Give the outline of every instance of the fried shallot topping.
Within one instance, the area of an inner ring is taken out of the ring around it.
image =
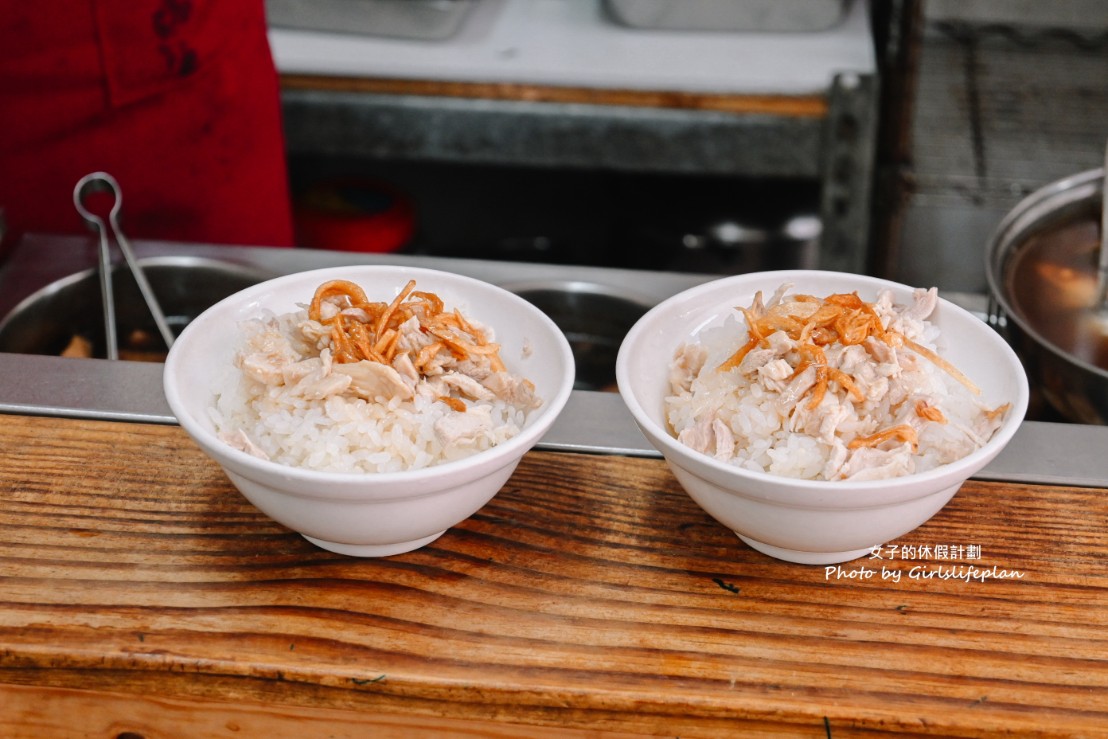
[[[862,300],[856,292],[835,294],[822,298],[799,294],[766,310],[759,291],[751,308],[737,307],[746,319],[750,340],[718,367],[721,372],[738,367],[750,351],[760,346],[768,346],[767,337],[777,331],[784,331],[798,346],[794,377],[813,365],[816,370],[816,382],[810,391],[809,410],[817,407],[824,396],[830,382],[835,381],[856,399],[861,399],[854,377],[828,366],[822,347],[837,343],[847,346],[864,344],[871,337],[893,348],[905,347],[923,356],[951,375],[977,396],[981,390],[959,370],[936,353],[897,332],[885,329],[873,305]]]
[[[900,424],[882,430],[868,436],[857,437],[848,443],[847,448],[852,450],[862,447],[875,447],[887,441],[895,439],[909,444],[914,453],[918,446],[918,434],[912,426],[905,424]]]
[[[390,303],[370,301],[360,286],[347,280],[333,280],[318,286],[308,309],[308,318],[330,328],[333,361],[337,363],[352,363],[364,360],[391,365],[398,355],[402,328],[413,318],[417,318],[419,331],[430,339],[410,358],[416,370],[422,373],[441,353],[446,352],[455,360],[462,361],[478,356],[486,357],[493,371],[503,371],[505,367],[499,356],[499,345],[489,340],[484,330],[472,324],[457,309],[446,311],[442,300],[434,293],[415,290],[416,281],[411,279]]]

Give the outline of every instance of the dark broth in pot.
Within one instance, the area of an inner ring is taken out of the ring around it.
[[[1108,370],[1108,336],[1093,326],[1089,314],[1095,299],[1097,262],[1100,238],[1099,213],[1091,210],[1048,230],[1043,230],[1030,236],[1014,254],[1006,271],[1006,289],[1012,307],[1042,338],[1059,349],[1085,362]]]

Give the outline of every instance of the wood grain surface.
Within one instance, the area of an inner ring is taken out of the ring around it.
[[[937,517],[892,545],[835,570],[779,562],[752,551],[704,513],[680,490],[662,461],[533,451],[493,502],[426,548],[387,559],[362,560],[325,552],[266,518],[241,497],[216,466],[176,427],[3,415],[0,419],[0,736],[181,736],[190,725],[204,735],[549,736],[859,736],[892,732],[933,736],[1108,736],[1108,490],[969,482]],[[958,577],[972,567],[995,575],[984,579]]]
[[[381,79],[316,75],[286,74],[281,77],[281,88],[288,90],[311,90],[386,95],[404,95],[550,103],[604,105],[709,111],[746,115],[771,115],[806,118],[821,118],[827,115],[829,106],[827,98],[822,95],[737,94],[719,94],[700,92],[594,88],[508,83],[478,83],[435,80]]]

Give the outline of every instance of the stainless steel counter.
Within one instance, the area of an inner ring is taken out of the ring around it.
[[[162,391],[162,365],[155,363],[64,358],[0,353],[0,412],[168,424],[176,424]],[[362,263],[410,264],[470,275],[505,286],[543,282],[583,281],[610,288],[612,292],[652,304],[714,276],[602,268],[464,260],[396,255],[372,255],[302,250],[189,245],[158,242],[134,242],[137,257],[189,254],[219,259],[279,275],[320,267]],[[975,477],[982,479],[1048,484],[1103,486],[1108,480],[1108,427],[1026,421],[1003,453]],[[659,457],[644,439],[617,393],[577,390],[557,422],[538,444],[543,450]],[[95,264],[95,247],[89,239],[29,236],[0,271],[0,316],[45,284]],[[975,312],[983,309],[983,298],[972,295],[946,296]]]

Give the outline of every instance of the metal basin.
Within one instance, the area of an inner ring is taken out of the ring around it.
[[[570,343],[576,365],[575,390],[591,390],[615,391],[615,363],[621,342],[634,324],[651,306],[647,301],[621,292],[611,287],[590,282],[566,280],[508,284],[502,286],[532,303],[550,317],[561,329]]]
[[[53,282],[24,299],[0,321],[0,352],[60,356],[69,349],[72,356],[106,357],[102,303],[97,269],[88,269]],[[208,307],[231,294],[270,277],[265,272],[211,259],[187,256],[175,257],[165,256],[138,260],[175,334]],[[121,359],[163,361],[166,349],[131,272],[122,263],[113,270],[113,278]]]
[[[1052,183],[1029,195],[1004,218],[988,245],[986,269],[992,303],[991,320],[1000,327],[1023,361],[1034,389],[1050,408],[1067,420],[1085,424],[1108,425],[1108,338],[1086,319],[1095,283],[1095,263],[1099,242],[1098,226],[1103,192],[1104,169],[1095,169]]]

